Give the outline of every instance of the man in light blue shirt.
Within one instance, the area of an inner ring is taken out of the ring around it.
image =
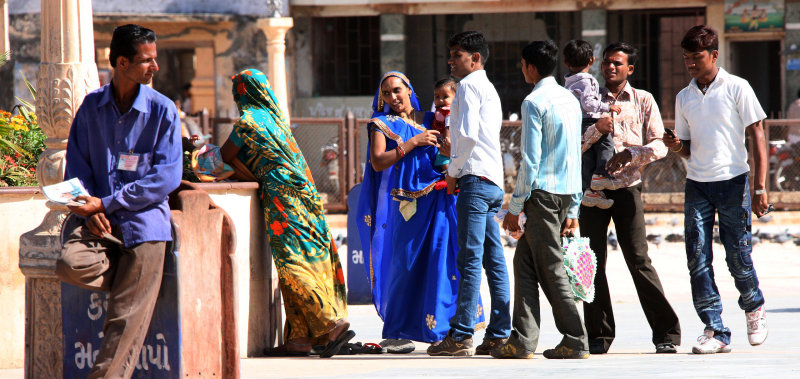
[[[522,159],[520,172],[503,227],[512,232],[519,231],[519,213],[524,210],[527,217],[524,233],[517,246],[513,262],[515,279],[514,304],[511,335],[505,344],[492,351],[492,356],[499,358],[531,358],[538,344],[539,330],[539,286],[543,291],[551,304],[557,328],[564,336],[556,348],[545,350],[542,355],[550,359],[583,359],[589,356],[588,338],[576,306],[564,266],[560,240],[561,236],[573,234],[576,227],[582,191],[581,178],[581,107],[575,96],[556,82],[552,75],[557,63],[558,48],[553,41],[535,41],[526,46],[522,53],[522,69],[526,82],[536,85],[522,103]]]

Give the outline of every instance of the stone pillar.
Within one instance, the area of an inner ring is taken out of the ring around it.
[[[215,64],[198,64],[196,67],[195,76],[191,82],[192,112],[197,112],[207,108],[210,114],[216,116],[215,69]],[[214,49],[212,46],[195,47],[195,58],[197,62],[214,62],[215,58]]]
[[[788,105],[798,98],[798,92],[800,89],[800,70],[786,70],[786,66],[790,60],[795,60],[800,59],[800,2],[793,2],[787,1],[785,4],[785,27],[786,31],[783,49],[784,51],[784,57],[783,62],[785,73],[786,92],[784,97],[785,101],[782,109],[785,113]]]
[[[406,49],[405,42],[405,16],[401,14],[382,14],[379,21],[380,25],[380,56],[381,74],[390,71],[395,71],[406,72],[406,62],[405,53]]]
[[[607,26],[607,18],[605,9],[585,9],[581,11],[581,17],[582,25],[581,38],[590,43],[593,47],[595,62],[590,68],[590,72],[598,81],[602,85],[604,85],[604,79],[601,70],[601,63],[603,59],[602,52],[607,44],[607,38],[606,34]]]
[[[728,54],[727,49],[727,42],[725,30],[725,4],[722,2],[710,2],[706,7],[706,25],[717,31],[718,35],[718,47],[719,45],[717,65],[728,69],[730,68],[727,61]]]
[[[10,50],[9,33],[8,9],[7,0],[0,0],[0,53]]]
[[[258,26],[264,31],[267,38],[267,49],[269,62],[268,73],[269,80],[273,90],[280,103],[283,112],[288,122],[290,118],[287,90],[286,69],[285,54],[286,44],[285,39],[287,31],[293,26],[293,19],[290,17],[273,17],[258,19]]]
[[[94,56],[94,40],[92,18],[91,0],[41,0],[41,59],[36,86],[37,90],[36,113],[40,127],[48,137],[45,142],[47,149],[40,157],[36,174],[40,185],[49,185],[63,180],[65,165],[65,150],[68,135],[73,118],[85,95],[99,86]],[[48,201],[49,211],[40,226],[20,236],[20,269],[26,277],[25,374],[27,378],[62,378],[63,344],[61,316],[60,282],[54,274],[55,262],[60,254],[60,226],[66,215],[66,208]]]

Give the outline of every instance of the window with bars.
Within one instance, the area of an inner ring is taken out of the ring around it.
[[[432,101],[432,89],[424,86],[431,86],[435,80],[449,75],[447,42],[452,35],[467,30],[480,30],[488,38],[490,54],[486,66],[487,76],[494,85],[501,99],[505,119],[512,113],[519,114],[521,103],[534,87],[524,82],[520,62],[522,49],[532,40],[553,39],[561,48],[570,40],[580,35],[581,27],[580,12],[524,12],[509,14],[411,16],[406,17],[407,45],[406,64],[409,76],[421,84],[416,84],[421,102],[426,105]],[[560,62],[564,60],[560,56],[555,77],[562,83],[566,69]]]
[[[375,79],[380,73],[380,44],[379,17],[343,17],[313,18],[312,27],[314,90],[315,96],[349,96],[372,95],[375,90]]]

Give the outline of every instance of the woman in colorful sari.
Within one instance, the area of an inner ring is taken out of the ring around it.
[[[328,229],[321,200],[308,167],[264,74],[251,68],[233,76],[233,94],[240,116],[221,152],[224,160],[233,166],[238,179],[260,182],[259,194],[272,253],[277,270],[286,314],[285,345],[266,351],[267,355],[308,355],[313,345],[324,345],[325,349],[319,353],[321,357],[329,357],[338,352],[340,347],[355,335],[347,323],[346,289],[337,249]]]
[[[374,113],[368,125],[368,156],[360,196],[357,216],[359,232],[375,306],[384,323],[383,338],[394,339],[409,339],[424,342],[442,341],[449,329],[449,320],[455,313],[459,274],[456,267],[456,258],[458,250],[456,226],[455,196],[447,194],[443,171],[449,161],[446,154],[439,154],[438,132],[431,129],[434,113],[422,112],[415,93],[408,79],[400,72],[387,72],[382,78],[372,106]],[[483,324],[483,312],[479,301],[477,327]]]

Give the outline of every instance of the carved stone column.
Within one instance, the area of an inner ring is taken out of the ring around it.
[[[207,109],[211,115],[216,115],[215,69],[215,65],[211,63],[215,61],[214,48],[211,46],[201,46],[195,48],[195,58],[197,62],[208,62],[208,64],[197,64],[195,70],[195,76],[191,83],[192,87],[191,92],[193,109],[192,112],[198,112]]]
[[[286,70],[285,53],[286,45],[285,41],[286,33],[293,25],[293,19],[290,17],[273,17],[258,19],[258,26],[265,32],[267,39],[267,49],[269,62],[268,73],[269,78],[273,91],[278,99],[284,114],[288,121],[290,118],[287,91]]]
[[[65,150],[68,135],[73,118],[85,95],[99,86],[94,56],[94,43],[91,0],[41,0],[42,49],[37,84],[36,113],[40,127],[48,137],[45,142],[47,148],[40,157],[36,174],[40,185],[49,185],[63,180],[65,165]],[[61,326],[61,300],[60,283],[54,274],[55,262],[60,254],[60,229],[67,208],[48,202],[49,211],[40,226],[20,237],[20,269],[26,277],[25,378],[53,378],[62,377],[63,341]]]
[[[0,53],[10,50],[10,46],[8,30],[9,30],[8,15],[8,9],[7,0],[0,0]]]

